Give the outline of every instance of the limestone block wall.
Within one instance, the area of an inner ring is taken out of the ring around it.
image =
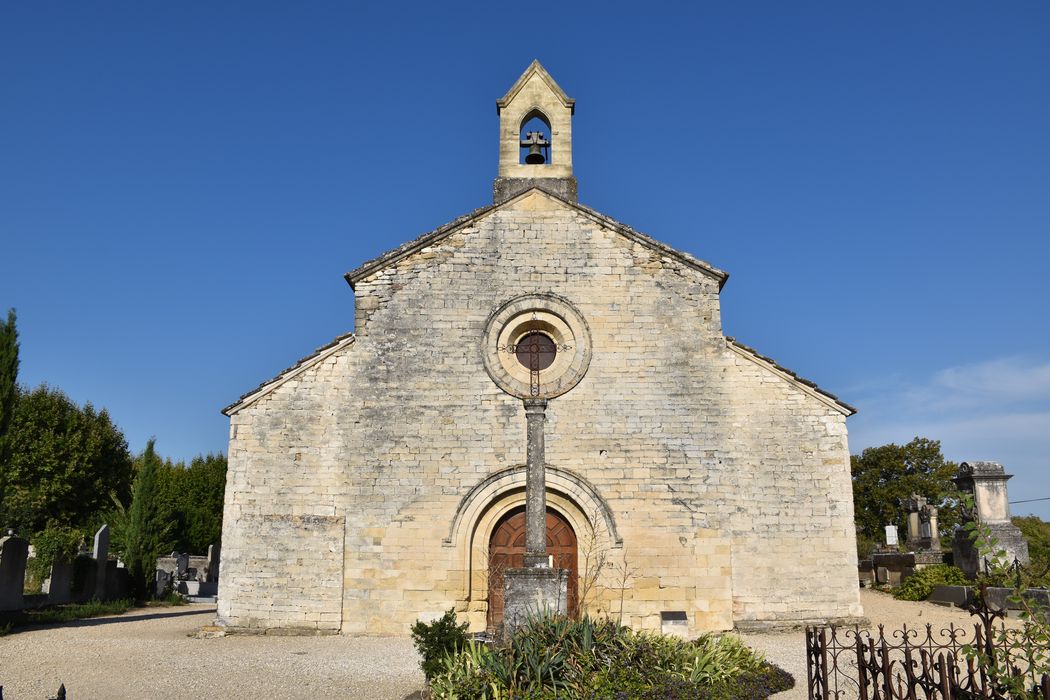
[[[586,318],[594,347],[590,367],[580,385],[549,403],[546,428],[548,464],[561,473],[548,502],[564,514],[583,544],[593,526],[612,564],[595,587],[590,606],[618,615],[636,626],[659,629],[661,611],[686,611],[691,633],[731,628],[736,620],[789,618],[799,604],[810,613],[846,614],[856,602],[855,562],[841,525],[851,517],[844,422],[839,413],[729,348],[721,332],[718,277],[619,233],[597,218],[537,192],[504,204],[433,245],[356,280],[356,340],[232,415],[219,616],[242,626],[311,626],[357,634],[406,634],[412,622],[456,606],[477,629],[485,627],[486,545],[497,518],[524,498],[512,477],[484,492],[484,502],[464,506],[463,499],[492,476],[525,463],[525,419],[521,402],[499,391],[485,372],[479,346],[489,314],[514,296],[551,292],[571,301]],[[820,565],[841,560],[850,582],[833,573],[823,582],[795,573],[795,561],[814,554],[815,543],[828,550]],[[260,563],[274,537],[282,541],[276,578]],[[289,593],[291,575],[307,577]],[[618,579],[615,567],[632,572]],[[608,513],[593,513],[599,501]]]
[[[732,421],[736,428],[731,439],[728,462],[737,478],[726,504],[733,511],[727,523],[732,534],[734,618],[738,627],[848,619],[862,615],[856,571],[856,551],[851,478],[846,426],[843,413],[785,380],[778,372],[738,351],[727,351],[733,366],[727,377],[732,404]]]
[[[336,355],[289,380],[278,389],[231,416],[231,436],[224,509],[222,558],[218,610],[219,619],[229,627],[251,629],[286,628],[334,632],[341,628],[342,555],[345,532],[344,506],[349,486],[346,460],[331,442],[332,411],[325,402],[338,393],[334,387],[345,374],[348,355]]]

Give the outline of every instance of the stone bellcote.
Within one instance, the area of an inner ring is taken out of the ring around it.
[[[494,183],[494,203],[499,204],[526,190],[536,187],[572,202],[577,201],[577,186],[572,167],[572,119],[575,101],[568,97],[538,61],[534,60],[505,95],[496,102],[500,123],[499,164],[498,175]],[[531,151],[525,142],[531,142],[534,157],[528,160],[541,162],[526,162],[525,155]],[[530,138],[530,134],[535,131],[540,133]]]

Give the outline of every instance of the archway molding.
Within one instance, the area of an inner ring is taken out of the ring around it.
[[[488,543],[497,522],[510,511],[525,504],[525,465],[516,465],[491,474],[476,485],[461,499],[451,524],[448,537],[443,540],[443,546],[456,548],[464,577],[463,583],[464,600],[479,600],[487,596],[487,555]],[[601,544],[617,550],[623,546],[611,509],[592,484],[575,473],[547,465],[546,472],[547,505],[566,519],[581,542],[580,557],[586,556],[581,543],[587,540],[607,540]]]

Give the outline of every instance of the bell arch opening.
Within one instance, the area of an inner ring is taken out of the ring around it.
[[[519,126],[519,143],[520,147],[519,164],[526,165],[546,165],[553,162],[553,145],[552,141],[553,133],[550,121],[539,109],[532,109],[523,117]]]

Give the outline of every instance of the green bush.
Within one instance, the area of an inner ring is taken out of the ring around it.
[[[927,599],[932,592],[934,587],[940,585],[969,585],[970,583],[963,572],[957,567],[944,564],[940,564],[921,569],[915,572],[893,591],[893,596],[898,600],[918,601]]]
[[[421,657],[421,667],[427,680],[431,681],[444,667],[444,660],[446,656],[458,653],[467,643],[467,623],[457,624],[455,610],[450,608],[442,617],[432,623],[416,622],[411,629],[414,644]]]
[[[521,698],[572,700],[686,698],[707,697],[729,700],[757,699],[793,686],[791,675],[766,663],[736,637],[706,635],[692,642],[648,632],[636,632],[607,620],[596,621],[586,617],[576,620],[560,617],[533,618],[505,644],[496,648],[468,641],[457,653],[445,655],[439,672],[429,677],[434,698],[475,698],[481,700]]]

